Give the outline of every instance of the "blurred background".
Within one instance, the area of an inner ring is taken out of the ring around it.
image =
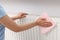
[[[39,17],[35,15],[41,15],[42,13],[47,12],[49,14],[49,16],[53,16],[52,19],[57,23],[57,26],[52,31],[47,34],[42,34],[42,33],[40,33],[40,30],[39,27],[34,27],[34,28],[28,30],[27,31],[19,32],[18,33],[14,32],[6,28],[6,30],[5,30],[5,40],[60,40],[60,18],[59,17],[60,17],[60,0],[0,0],[0,3],[4,8],[6,12],[9,16],[13,16],[16,15],[18,12],[27,12],[28,14],[33,14],[33,15],[31,15],[24,19],[21,19],[21,20],[16,21],[17,24],[25,23],[25,22],[31,22],[31,21],[34,21],[36,19],[36,17]],[[33,16],[35,16],[33,17]],[[57,16],[55,17],[55,16]],[[54,17],[54,18],[53,18]]]
[[[12,15],[18,14],[16,13],[18,12],[26,12],[30,14],[38,14],[39,15],[43,13],[43,12],[47,12],[50,16],[60,16],[60,0],[0,0],[0,4],[5,8],[6,12],[8,12],[9,15],[13,14]]]

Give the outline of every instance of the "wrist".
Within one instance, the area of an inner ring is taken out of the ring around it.
[[[36,27],[38,25],[36,21],[33,22],[33,23]]]
[[[11,18],[14,20],[19,19],[15,16]]]
[[[36,26],[41,25],[42,22],[36,21],[35,22]]]

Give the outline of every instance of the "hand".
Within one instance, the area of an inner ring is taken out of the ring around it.
[[[48,21],[44,18],[38,18],[36,22],[37,22],[37,25],[44,27],[49,27],[53,24],[52,23]]]
[[[21,12],[19,14],[15,16],[17,20],[18,19],[24,18],[27,17],[25,16],[29,14],[22,12]]]

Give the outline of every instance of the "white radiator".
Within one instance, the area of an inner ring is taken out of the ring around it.
[[[55,22],[56,20],[57,25],[54,29],[47,34],[41,34],[40,31],[39,27],[35,27],[25,31],[16,33],[6,28],[5,33],[5,40],[60,40],[60,18],[56,17],[52,17],[52,20],[53,18]],[[35,16],[31,15],[32,16],[29,15],[28,17],[20,20],[15,21],[18,23],[16,24],[21,24],[33,21],[39,16]]]

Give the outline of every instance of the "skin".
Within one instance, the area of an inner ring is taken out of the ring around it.
[[[15,32],[25,31],[26,30],[31,28],[35,26],[43,26],[48,27],[52,25],[52,23],[43,18],[41,19],[39,18],[35,21],[29,23],[17,25],[14,21],[14,20],[19,19],[26,17],[26,15],[29,15],[26,13],[22,13],[22,12],[17,15],[11,18],[7,15],[0,19],[0,23],[3,23],[1,24],[6,25],[4,26],[11,30]],[[44,19],[44,20],[43,21],[43,19]]]

